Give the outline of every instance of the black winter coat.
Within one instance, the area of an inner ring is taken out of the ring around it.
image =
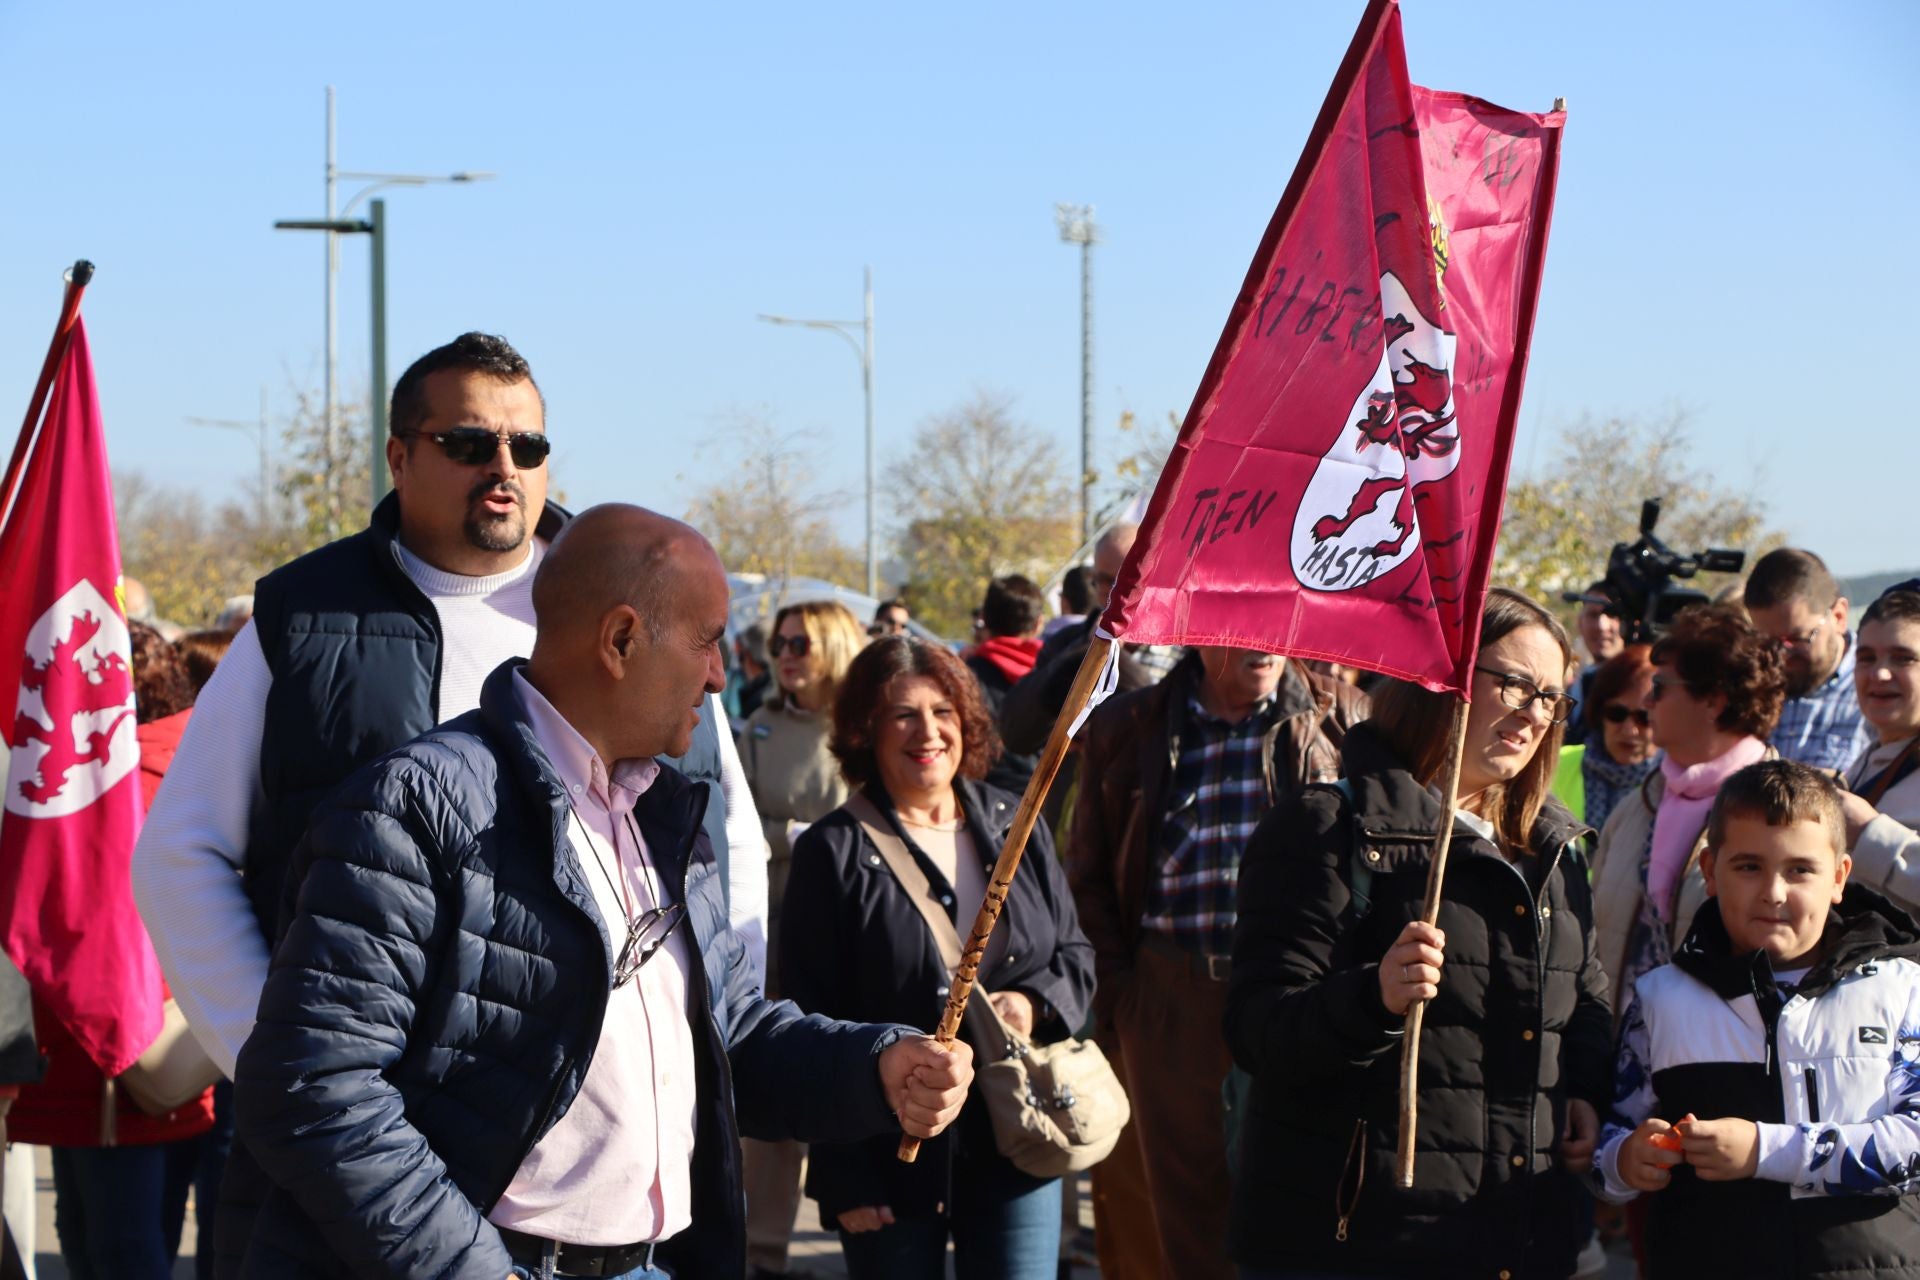
[[[320,808],[289,869],[289,905],[253,1032],[240,1055],[234,1088],[238,1132],[275,1186],[260,1209],[241,1266],[245,1276],[505,1277],[511,1264],[497,1231],[484,1220],[535,1143],[568,1111],[590,1067],[612,981],[607,932],[569,838],[566,791],[535,740],[513,685],[514,659],[488,677],[480,706],[355,774]],[[692,1225],[659,1251],[682,1276],[740,1276],[746,1267],[739,1134],[771,1139],[899,1133],[879,1087],[875,1058],[903,1029],[834,1023],[762,997],[742,940],[729,929],[716,869],[701,826],[707,791],[665,767],[632,811],[665,887],[685,907],[695,964],[687,979],[697,1072]]]
[[[1226,1031],[1236,1062],[1253,1076],[1235,1179],[1231,1247],[1236,1260],[1259,1267],[1368,1275],[1565,1277],[1578,1251],[1570,1178],[1554,1155],[1570,1095],[1604,1113],[1610,1097],[1611,1027],[1606,980],[1595,954],[1585,866],[1572,842],[1585,830],[1552,798],[1534,826],[1530,851],[1513,862],[1463,824],[1455,825],[1439,921],[1448,942],[1438,997],[1427,1007],[1420,1061],[1415,1186],[1401,1191],[1394,1176],[1402,1021],[1388,1013],[1378,990],[1377,963],[1408,922],[1420,918],[1439,806],[1364,722],[1349,733],[1342,754],[1354,802],[1329,785],[1310,787],[1261,822],[1242,864]],[[1352,892],[1356,856],[1366,868],[1364,912]]]
[[[851,814],[838,808],[797,839],[783,908],[779,964],[785,991],[804,1010],[833,1017],[904,1023],[933,1032],[948,996],[949,976],[926,922]],[[1077,922],[1074,904],[1045,824],[1036,825],[979,969],[979,983],[989,990],[1020,990],[1053,1015],[1035,1026],[1037,1041],[1063,1040],[1088,1017],[1094,986],[1092,951]],[[969,1164],[999,1186],[1040,1186],[999,1155],[976,1088],[954,1127],[924,1144],[915,1164],[900,1163],[893,1138],[812,1146],[806,1188],[828,1223],[848,1208],[885,1204],[899,1214],[928,1212],[952,1201],[948,1185],[955,1142],[961,1144]],[[955,785],[975,848],[990,874],[1014,815],[1014,796],[961,778]],[[1005,1051],[989,1051],[993,1024],[977,988],[960,1032],[976,1052],[976,1069]],[[953,888],[894,818],[894,805],[877,782],[865,791],[914,853],[933,887],[951,898]],[[973,921],[956,919],[956,931],[965,939]]]

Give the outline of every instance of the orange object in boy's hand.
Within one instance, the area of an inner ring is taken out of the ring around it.
[[[1663,1132],[1651,1133],[1646,1139],[1649,1144],[1662,1150],[1678,1153],[1684,1151],[1684,1145],[1680,1135],[1675,1129]]]
[[[1618,1174],[1627,1185],[1641,1192],[1655,1192],[1667,1186],[1671,1180],[1671,1168],[1683,1159],[1665,1140],[1676,1133],[1665,1121],[1649,1117],[1623,1143],[1617,1158]]]

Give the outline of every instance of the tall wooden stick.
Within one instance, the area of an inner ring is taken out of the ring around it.
[[[951,1045],[957,1035],[987,942],[1002,910],[1048,790],[1067,752],[1073,724],[1091,697],[1115,641],[1095,634],[1022,798],[950,986],[948,998],[935,1038],[943,1046]],[[917,1157],[921,1140],[910,1135],[902,1137],[897,1154],[900,1161],[912,1163]]]
[[[1442,808],[1430,866],[1422,918],[1429,925],[1437,924],[1446,865],[1458,803],[1458,789],[1469,708],[1466,698],[1459,698],[1453,708],[1445,770],[1441,780]],[[1417,1081],[1420,1039],[1426,1000],[1413,1002],[1406,1014],[1401,1071],[1398,1143],[1398,1185],[1404,1189],[1414,1186],[1414,1153],[1417,1122]]]

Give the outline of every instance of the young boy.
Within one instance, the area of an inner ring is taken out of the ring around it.
[[[1920,1277],[1920,1173],[1920,931],[1909,917],[1867,888],[1849,885],[1844,824],[1837,791],[1822,773],[1778,759],[1744,768],[1725,782],[1711,812],[1702,868],[1710,896],[1674,961],[1641,977],[1623,1023],[1614,1113],[1604,1131],[1594,1176],[1602,1195],[1617,1202],[1652,1192],[1645,1246],[1652,1276],[1804,1277],[1838,1275]]]

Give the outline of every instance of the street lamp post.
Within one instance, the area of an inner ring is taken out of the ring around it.
[[[330,225],[350,214],[355,204],[377,189],[395,185],[416,186],[443,183],[468,183],[490,179],[496,175],[486,171],[460,171],[443,175],[430,175],[338,170],[336,156],[335,92],[333,86],[326,89],[325,219],[302,224],[298,229],[319,229],[326,232],[323,436],[326,461],[330,466],[338,460],[336,435],[337,391],[337,318],[338,236],[342,230],[367,230],[371,228],[338,228]],[[373,502],[377,505],[387,486],[384,449],[386,407],[385,398],[384,301],[377,298],[373,305],[376,326],[382,331],[375,338],[371,488]],[[342,179],[370,183],[348,201],[343,211],[336,215],[336,183]],[[339,536],[334,503],[329,501],[328,536]],[[374,235],[375,252],[384,255],[384,236]],[[375,280],[384,285],[384,262],[375,267]],[[376,200],[372,219],[377,222],[382,212]]]
[[[1094,530],[1092,448],[1093,418],[1092,395],[1093,342],[1092,338],[1091,251],[1100,236],[1091,205],[1057,204],[1055,214],[1061,240],[1081,247],[1081,472],[1082,542],[1091,541]]]
[[[191,425],[240,431],[257,436],[260,491],[258,505],[258,518],[260,530],[264,533],[270,526],[270,483],[268,398],[266,388],[262,386],[260,396],[260,413],[257,421],[190,417],[185,420]]]
[[[376,199],[370,202],[368,219],[300,219],[275,221],[275,229],[323,231],[331,238],[341,234],[367,234],[372,238],[371,271],[372,322],[371,327],[371,367],[373,382],[371,390],[372,455],[371,474],[372,501],[376,505],[389,486],[383,446],[387,422],[386,388],[385,249],[384,200]],[[325,438],[328,462],[333,462],[333,441],[330,423]],[[329,534],[335,537],[338,533],[329,502]]]
[[[866,484],[865,507],[865,555],[866,595],[878,599],[876,524],[876,470],[873,387],[874,350],[873,345],[874,315],[871,267],[864,270],[863,317],[860,321],[805,319],[762,313],[757,318],[768,323],[820,329],[836,333],[850,344],[861,364],[864,403]]]

